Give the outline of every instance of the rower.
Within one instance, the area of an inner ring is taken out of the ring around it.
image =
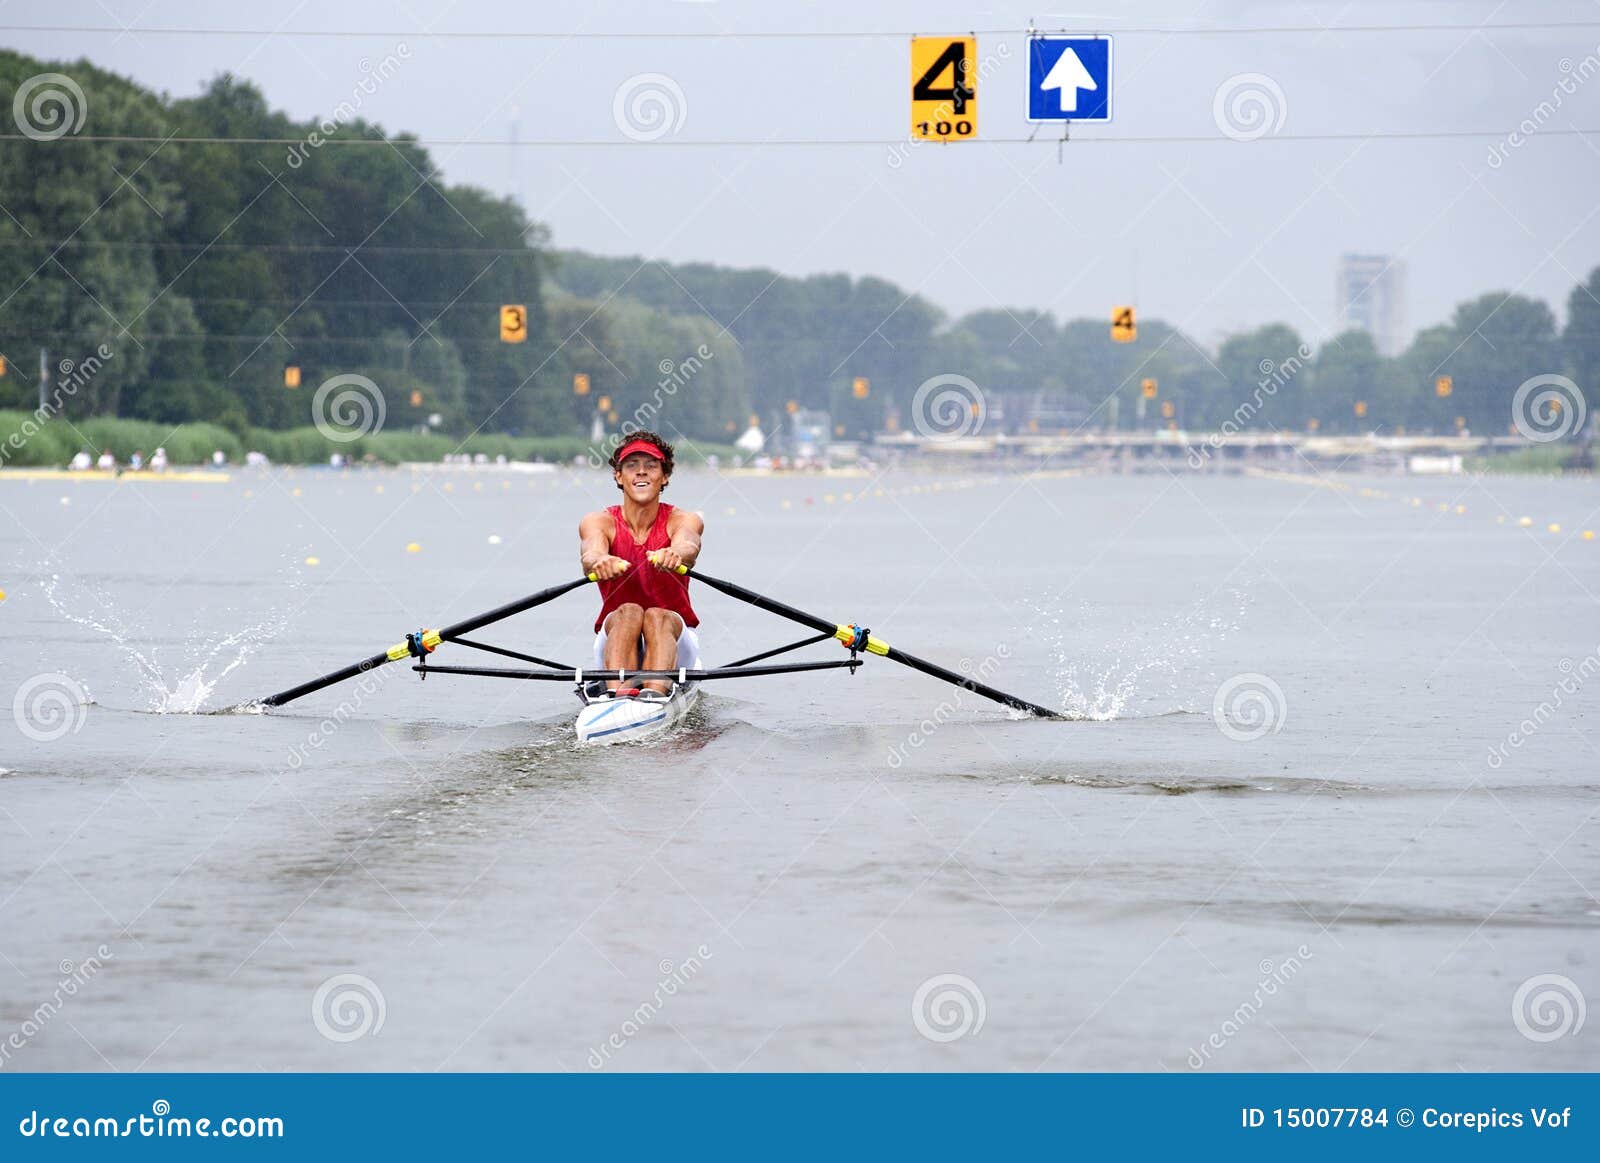
[[[674,460],[672,444],[651,431],[635,433],[612,453],[609,463],[623,503],[584,516],[579,527],[582,571],[597,579],[603,603],[596,621],[595,668],[611,670],[664,670],[700,666],[698,619],[689,600],[688,579],[678,574],[679,567],[693,567],[700,553],[704,524],[700,515],[659,500],[672,475]],[[642,685],[652,696],[670,693],[670,680],[652,679]],[[614,698],[640,694],[637,685],[609,682]]]

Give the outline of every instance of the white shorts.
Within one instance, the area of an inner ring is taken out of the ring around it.
[[[700,646],[697,629],[684,625],[678,639],[677,661],[674,666],[697,670],[701,664]],[[603,628],[597,633],[594,646],[593,668],[597,670],[605,668],[605,649],[607,641],[607,632]],[[643,644],[641,639],[641,658],[643,651]]]

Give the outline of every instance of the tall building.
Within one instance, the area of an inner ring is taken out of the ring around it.
[[[1358,328],[1371,334],[1379,352],[1387,357],[1397,355],[1404,347],[1406,339],[1404,312],[1404,263],[1400,259],[1377,255],[1346,254],[1341,257],[1337,268],[1336,299],[1342,329]]]

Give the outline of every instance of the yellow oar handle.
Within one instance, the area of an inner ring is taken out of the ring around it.
[[[590,582],[597,582],[600,580],[595,572],[591,572],[586,575],[587,580]],[[631,568],[631,563],[624,562],[623,569]]]
[[[675,568],[674,572],[679,575],[685,575],[689,573],[689,567],[681,564]],[[651,551],[648,556],[652,562],[655,560],[656,556],[660,551]]]

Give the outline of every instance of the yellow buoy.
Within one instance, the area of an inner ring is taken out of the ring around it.
[[[1547,531],[1551,534],[1559,534],[1561,531],[1561,525],[1558,523],[1550,523],[1547,527]]]
[[[1521,516],[1518,521],[1518,525],[1521,527],[1531,527],[1533,523],[1532,519],[1527,516]]]
[[[406,545],[406,552],[411,553],[417,553],[421,551],[421,547],[419,543],[415,542],[411,542]]]
[[[1591,541],[1595,539],[1595,534],[1593,530],[1584,530],[1581,535],[1582,539],[1586,541]],[[0,598],[3,598],[3,594],[0,594]]]
[[[313,556],[309,556],[304,559],[304,565],[313,567],[320,565],[320,558]]]
[[[4,601],[6,597],[6,593],[4,590],[0,590],[0,601]]]
[[[1455,509],[1455,510],[1458,515],[1465,514],[1466,510],[1466,506],[1462,504],[1458,504]]]

